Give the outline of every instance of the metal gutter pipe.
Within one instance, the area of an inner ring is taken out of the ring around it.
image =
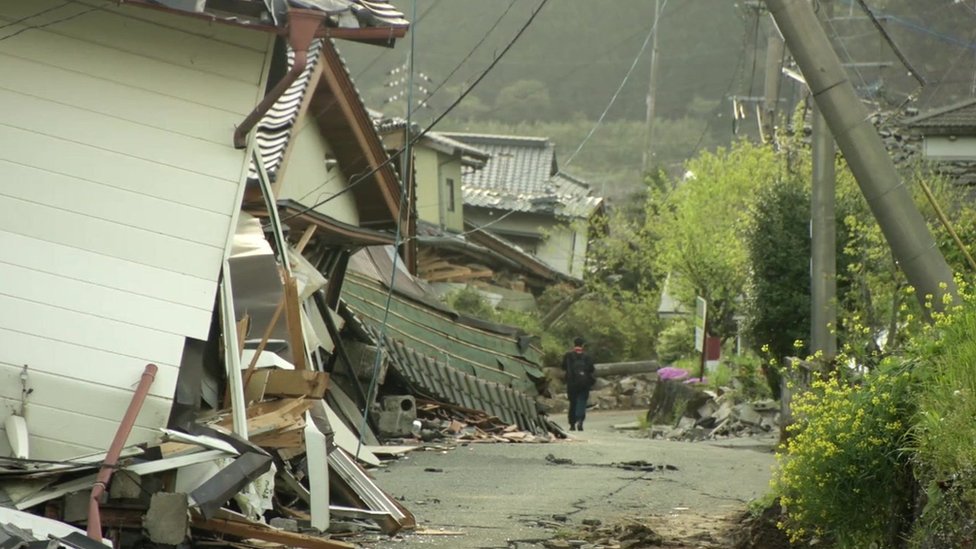
[[[955,298],[956,292],[952,271],[939,249],[922,216],[912,200],[910,192],[901,180],[875,128],[869,119],[869,113],[858,97],[816,16],[809,0],[764,0],[802,73],[823,116],[847,162],[897,261],[915,291],[917,299],[924,305],[930,295],[935,311],[946,309],[943,297],[946,293]]]
[[[308,59],[308,50],[327,14],[319,11],[293,8],[288,10],[288,42],[295,54],[294,62],[291,68],[277,84],[247,116],[235,130],[233,140],[235,148],[242,149],[246,147],[248,133],[297,79],[306,68]]]
[[[102,542],[102,533],[99,503],[100,498],[106,490],[112,475],[118,464],[118,459],[155,378],[158,368],[155,364],[147,364],[135,392],[123,417],[105,458],[97,475],[91,494],[89,505],[87,533],[89,538],[98,542]]]

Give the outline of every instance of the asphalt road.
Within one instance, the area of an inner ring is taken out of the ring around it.
[[[651,440],[612,429],[611,425],[633,421],[639,411],[621,412],[590,412],[584,432],[576,434],[573,440],[546,444],[470,444],[447,451],[415,452],[375,474],[378,484],[397,497],[416,515],[420,530],[445,530],[459,534],[424,535],[414,534],[368,540],[363,545],[380,549],[409,546],[461,549],[486,548],[525,549],[539,546],[562,528],[573,529],[589,518],[610,522],[626,517],[671,516],[679,515],[720,517],[744,508],[749,501],[762,495],[767,488],[774,459],[771,449],[773,438],[751,438],[692,443]],[[638,460],[667,467],[660,470],[629,471],[614,465]],[[550,455],[557,461],[572,460],[556,465],[546,458]],[[565,518],[565,527],[558,521]]]

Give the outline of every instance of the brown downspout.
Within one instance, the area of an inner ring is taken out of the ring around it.
[[[101,526],[99,502],[101,496],[106,490],[114,470],[117,466],[118,459],[144,402],[158,370],[157,366],[153,364],[147,364],[141,378],[140,382],[120,423],[119,427],[98,473],[90,497],[87,531],[88,537],[98,542],[102,542],[102,530]]]
[[[290,8],[288,12],[288,38],[289,44],[295,53],[294,62],[291,68],[277,84],[247,116],[235,130],[233,140],[235,148],[240,149],[245,148],[248,134],[258,122],[301,74],[307,66],[308,50],[320,26],[327,16],[324,12],[313,10]]]

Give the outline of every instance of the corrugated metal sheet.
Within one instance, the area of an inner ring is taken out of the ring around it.
[[[435,357],[461,372],[525,392],[535,393],[535,386],[530,373],[537,378],[543,374],[539,368],[542,353],[533,346],[521,346],[518,336],[490,332],[464,323],[442,311],[394,293],[387,318],[388,334],[420,353]],[[375,327],[382,325],[387,294],[387,290],[378,283],[355,273],[348,273],[343,292],[343,299],[351,310],[359,316],[365,324]]]
[[[525,393],[499,383],[486,380],[463,372],[442,361],[421,353],[388,335],[382,336],[378,329],[367,325],[366,329],[377,341],[381,341],[395,370],[419,393],[440,401],[475,410],[479,410],[496,417],[509,424],[518,425],[521,429],[542,435],[548,431],[545,419],[539,412],[533,399]]]

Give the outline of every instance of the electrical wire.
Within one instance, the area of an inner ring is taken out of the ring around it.
[[[54,11],[74,2],[74,0],[68,0],[60,4],[56,5],[22,18],[11,21],[0,26],[0,29],[2,29],[10,27],[39,16]]]
[[[410,185],[404,184],[405,190],[401,193],[397,213],[397,220],[394,238],[392,266],[388,290],[377,341],[381,351],[376,353],[364,404],[355,457],[358,461],[361,448],[364,443],[370,404],[375,397],[378,386],[379,371],[383,358],[382,348],[386,337],[390,312],[398,268],[399,255],[398,250],[401,245],[402,228],[404,220],[405,204],[409,204]],[[415,70],[416,36],[416,28],[412,28],[408,60],[408,83],[406,117],[407,127],[411,124],[413,109],[412,105]],[[406,140],[403,151],[401,172],[405,183],[410,181],[411,166],[410,159],[411,143]],[[417,0],[413,0],[411,20],[417,21]],[[405,214],[409,219],[409,211]]]
[[[104,9],[96,6],[71,15],[56,20],[41,24],[32,26],[27,26],[8,35],[0,37],[0,41],[8,40],[31,30],[41,29],[72,20],[81,16],[97,10]]]
[[[481,38],[471,49],[465,56],[450,72],[441,82],[440,84],[433,89],[428,96],[428,101],[432,97],[446,84],[480,47],[496,28],[510,11],[515,4],[517,0],[511,0],[508,6],[503,12],[488,29]]]
[[[568,167],[601,125],[609,111],[616,101],[621,91],[628,81],[637,65],[640,58],[646,49],[652,37],[657,31],[660,19],[664,12],[668,4],[668,0],[663,1],[660,11],[633,60],[630,67],[623,78],[600,116],[573,153],[569,156],[564,165]]]
[[[437,117],[433,121],[414,137],[408,140],[405,145],[393,153],[389,157],[363,176],[355,180],[351,180],[344,189],[318,202],[282,219],[282,222],[298,217],[335,199],[363,183],[374,174],[388,165],[403,154],[406,147],[415,143],[424,137],[466,97],[491,71],[505,56],[529,27],[548,2],[550,0],[541,0],[530,16],[499,54],[482,72],[468,88]]]

